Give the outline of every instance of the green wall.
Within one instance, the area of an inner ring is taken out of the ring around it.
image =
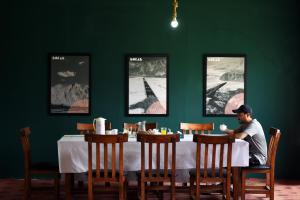
[[[202,55],[209,53],[241,53],[247,55],[247,102],[253,107],[256,117],[262,124],[267,134],[270,126],[281,128],[283,134],[279,149],[276,171],[278,178],[295,179],[300,177],[300,170],[294,170],[299,161],[300,133],[298,114],[300,110],[298,106],[299,92],[298,86],[299,82],[299,16],[296,10],[299,6],[297,0],[249,1],[241,1],[183,0],[179,2],[178,15],[179,26],[177,30],[172,30],[169,25],[171,16],[171,0],[126,0],[94,1],[72,0],[57,1],[49,0],[40,1],[36,0],[26,1],[17,0],[3,3],[1,16],[1,106],[1,112],[0,177],[21,177],[23,161],[18,133],[19,128],[26,126],[32,127],[32,154],[33,160],[57,161],[57,140],[65,134],[75,134],[76,121],[89,122],[95,117],[102,116],[110,120],[115,128],[120,128],[123,121],[156,121],[161,125],[177,130],[180,121],[191,122],[214,122],[217,128],[222,121],[234,129],[238,124],[234,118],[203,117],[202,107],[203,103],[203,70]],[[124,112],[125,100],[125,74],[124,57],[125,53],[169,53],[169,117],[126,117]],[[92,74],[92,115],[85,117],[71,116],[49,116],[47,111],[48,93],[48,67],[47,56],[49,52],[83,52],[91,54]]]

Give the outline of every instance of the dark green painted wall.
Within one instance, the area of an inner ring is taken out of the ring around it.
[[[125,93],[124,78],[124,53],[168,53],[170,57],[169,70],[169,117],[145,118],[147,121],[156,121],[161,125],[170,127],[176,130],[180,121],[191,122],[215,122],[217,127],[223,122],[234,128],[238,124],[234,118],[214,118],[204,117],[202,112],[203,78],[202,56],[206,53],[242,53],[247,55],[247,102],[252,105],[256,117],[262,124],[267,133],[270,126],[281,128],[283,135],[279,150],[276,173],[279,178],[300,178],[300,173],[294,168],[299,162],[300,137],[298,113],[299,89],[299,16],[296,10],[299,4],[296,0],[274,1],[234,1],[188,0],[179,2],[178,17],[180,25],[177,30],[172,30],[169,25],[171,14],[171,0],[131,0],[87,1],[80,0],[49,1],[18,1],[3,3],[1,14],[1,114],[0,177],[18,177],[22,175],[22,157],[18,131],[22,126],[31,126],[33,131],[31,139],[33,160],[57,161],[57,140],[65,134],[74,134],[76,121],[89,122],[95,117],[102,116],[110,120],[115,128],[120,128],[123,121],[138,121],[144,118],[134,117],[126,117],[124,111]],[[47,52],[84,52],[92,54],[92,115],[88,117],[64,116],[51,116],[47,115],[48,73]]]

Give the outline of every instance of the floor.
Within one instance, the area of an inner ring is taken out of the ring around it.
[[[282,180],[276,181],[275,190],[275,200],[300,200],[300,181],[291,181]],[[13,179],[0,179],[0,200],[21,200],[23,193],[23,180]],[[33,191],[31,200],[50,200],[55,199],[52,190],[46,190],[44,191]],[[94,199],[108,200],[109,199],[118,199],[118,194],[98,194]],[[79,192],[74,195],[74,200],[84,200],[88,198],[86,192]],[[189,194],[187,193],[178,192],[176,195],[176,199],[183,200],[190,200]],[[34,185],[43,186],[48,186],[52,184],[52,181],[36,180]],[[134,200],[138,199],[136,190],[129,190],[127,199]],[[201,195],[201,199],[209,199],[213,200],[222,199],[220,195]],[[246,200],[252,200],[256,199],[259,200],[268,199],[263,197],[263,195],[247,195]],[[155,200],[159,199],[157,195],[153,193],[148,193],[148,200]],[[62,184],[60,199],[63,200],[64,198],[64,189]],[[164,193],[164,199],[169,199],[169,193]],[[250,182],[254,184],[255,179],[251,179]]]

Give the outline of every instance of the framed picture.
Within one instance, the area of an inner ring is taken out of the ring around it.
[[[246,63],[246,55],[205,55],[204,58],[204,102],[204,112],[203,110],[205,116],[236,116],[232,111],[233,109],[237,109],[240,105],[245,104],[245,85]]]
[[[164,116],[168,115],[168,56],[164,54],[131,54],[126,56],[126,63],[127,71],[126,75],[127,85],[127,92],[126,111],[127,115],[136,116]]]
[[[49,72],[50,76],[49,81],[49,114],[66,115],[90,115],[91,106],[90,95],[90,55],[86,54],[77,54],[57,53],[49,54]]]

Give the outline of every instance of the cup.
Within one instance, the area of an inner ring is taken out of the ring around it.
[[[225,130],[226,132],[227,126],[225,124],[221,124],[220,126],[220,130],[224,132]]]
[[[166,135],[167,133],[167,128],[165,127],[161,127],[161,135]]]
[[[111,135],[112,133],[112,131],[110,130],[106,130],[105,133],[107,135]]]
[[[117,135],[118,133],[118,129],[112,129],[111,132],[112,135]]]

